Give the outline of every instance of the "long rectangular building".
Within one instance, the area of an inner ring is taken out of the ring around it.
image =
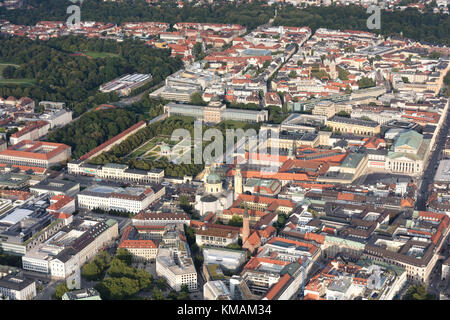
[[[104,185],[94,185],[77,194],[79,208],[91,210],[94,209],[101,209],[107,211],[113,210],[137,213],[147,208],[152,203],[162,197],[165,193],[165,188],[161,186],[157,186],[152,188],[148,187],[130,187],[124,188],[116,187],[112,187]]]
[[[50,129],[50,125],[48,122],[44,121],[35,121],[37,122],[31,124],[27,126],[21,130],[11,135],[10,140],[11,145],[14,145],[24,140],[37,140],[41,137],[47,134],[49,129]]]
[[[122,164],[110,163],[103,165],[94,165],[77,161],[75,161],[67,164],[69,174],[83,175],[94,176],[98,178],[137,182],[148,183],[161,183],[164,177],[164,170],[162,169],[155,168],[149,171],[136,169],[131,169],[126,165]]]
[[[231,109],[227,109],[225,105],[211,106],[212,105],[202,106],[173,103],[168,103],[164,108],[164,112],[170,116],[175,115],[193,117],[197,120],[201,120],[210,123],[218,123],[227,120],[242,121],[254,123],[263,122],[268,120],[268,110],[263,110],[257,111],[253,110]]]
[[[50,274],[53,279],[64,279],[72,274],[86,262],[97,254],[100,249],[108,242],[118,237],[118,225],[116,220],[111,219],[104,221],[83,220],[79,219],[62,229],[46,241],[35,248],[22,257],[23,269],[35,272]]]
[[[111,91],[117,92],[121,96],[126,96],[130,94],[132,90],[140,87],[152,80],[152,74],[140,74],[134,73],[136,74],[129,74],[113,80],[100,86],[100,91],[105,93],[106,92],[113,92]]]
[[[70,158],[71,154],[71,147],[65,144],[40,141],[23,140],[7,149],[0,152],[0,163],[18,165],[30,166],[48,168],[52,166],[58,165]]]
[[[80,157],[80,161],[85,161],[111,149],[114,146],[120,143],[126,139],[126,138],[135,133],[142,128],[146,127],[147,123],[144,121],[140,121],[112,138],[91,150],[87,153]]]
[[[351,133],[359,135],[370,136],[374,136],[380,134],[380,130],[381,126],[377,122],[373,121],[359,119],[353,118],[349,118],[338,116],[334,116],[327,121],[327,126],[331,127],[335,131],[343,133]]]

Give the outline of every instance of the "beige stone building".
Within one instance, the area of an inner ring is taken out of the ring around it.
[[[413,130],[401,134],[396,138],[391,151],[389,151],[386,157],[386,169],[392,172],[406,173],[411,174],[421,174],[423,171],[423,165],[429,151],[429,140],[423,139],[422,135]]]
[[[121,242],[117,248],[122,248],[127,250],[132,256],[133,261],[139,262],[148,261],[156,259],[158,248],[154,241],[142,235],[145,234],[145,230],[142,232],[139,231],[146,228],[140,228],[129,226],[124,230],[122,237]]]
[[[339,116],[335,116],[327,121],[327,126],[331,127],[334,132],[348,133],[357,135],[368,136],[374,136],[380,134],[380,126],[377,122],[352,118],[341,117]]]
[[[336,112],[335,105],[333,102],[329,101],[319,101],[321,102],[317,103],[312,111],[312,114],[315,115],[320,115],[325,116],[328,118],[330,118],[334,116]]]

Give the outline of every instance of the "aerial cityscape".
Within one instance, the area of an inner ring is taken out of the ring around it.
[[[181,300],[188,301],[222,300],[222,314],[271,314],[270,300],[450,300],[450,31],[449,0],[13,0],[0,0],[0,300]],[[182,303],[178,315],[215,316],[219,311]],[[232,308],[231,301],[244,301],[251,303]]]

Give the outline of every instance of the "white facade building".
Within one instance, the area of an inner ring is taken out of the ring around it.
[[[67,164],[69,174],[75,174],[94,176],[97,178],[118,180],[123,181],[128,181],[146,183],[161,183],[164,177],[164,170],[155,168],[149,171],[142,170],[130,169],[127,165],[111,163],[104,165],[104,166],[87,164],[82,162],[72,162]]]
[[[78,220],[71,225],[61,230],[55,235],[39,246],[28,252],[22,258],[23,269],[26,270],[48,274],[55,279],[64,279],[77,272],[82,265],[97,254],[100,249],[108,242],[118,237],[118,225],[116,220],[110,219],[105,222],[101,222],[89,220]]]
[[[231,300],[231,294],[229,290],[223,281],[219,280],[215,280],[217,281],[209,281],[205,284],[203,288],[203,292],[204,300]]]
[[[156,191],[149,187],[129,187],[125,188],[113,187],[102,185],[94,185],[77,194],[79,208],[91,210],[96,209],[101,209],[107,211],[113,210],[137,213],[147,208],[152,203],[160,198],[165,192],[165,188],[163,187]]]
[[[4,299],[9,300],[32,300],[36,295],[36,284],[34,280],[27,279],[19,276],[8,275],[0,279],[0,300]]]
[[[156,260],[156,271],[158,276],[165,278],[169,286],[175,290],[180,292],[182,285],[187,285],[190,291],[193,291],[197,290],[197,273],[192,260],[184,249],[179,251],[175,248],[160,248]],[[183,242],[185,247],[187,244]]]

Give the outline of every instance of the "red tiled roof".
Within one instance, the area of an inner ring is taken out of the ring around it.
[[[291,262],[279,260],[269,258],[261,257],[252,257],[249,261],[245,266],[244,269],[247,270],[252,270],[257,269],[260,265],[262,263],[273,264],[277,265],[281,265],[283,266],[288,264]]]
[[[142,249],[147,248],[157,248],[156,244],[151,240],[125,240],[119,244],[118,248],[132,248],[136,249],[138,248]]]
[[[73,201],[75,199],[65,195],[58,195],[51,198],[52,201],[56,201],[56,202],[51,204],[47,209],[47,210],[52,211],[57,211],[64,207],[66,205]]]
[[[224,210],[223,213],[225,215],[234,215],[243,216],[245,209],[241,208],[233,207],[232,208]],[[268,213],[261,211],[248,209],[248,212],[249,216],[257,216],[262,217],[266,215]]]
[[[190,221],[190,226],[195,228],[199,228],[205,224],[205,222],[193,220]]]
[[[201,228],[196,232],[197,235],[201,235],[212,236],[231,239],[235,237],[239,234],[239,232],[235,230],[231,230],[227,228],[223,228],[222,225],[218,225],[208,224],[205,229]]]
[[[260,230],[258,230],[259,235],[264,238],[268,238],[276,233],[276,228],[271,225],[270,225],[265,228],[266,229]]]
[[[337,200],[353,201],[354,199],[354,194],[350,193],[345,193],[339,192],[338,197],[337,195]]]
[[[70,218],[73,215],[71,214],[60,212],[53,212],[55,213],[50,213],[55,216],[56,219],[64,219],[62,220]]]
[[[268,205],[268,209],[274,209],[279,206],[281,206],[293,208],[295,207],[295,203],[290,200],[284,199],[279,199],[260,196],[249,195],[245,194],[240,194],[237,200],[248,202],[266,204]]]
[[[37,167],[29,166],[15,165],[10,166],[13,168],[19,168],[21,172],[22,171],[26,171],[31,170],[36,173],[40,173],[42,174],[46,172],[47,170],[47,168]],[[0,167],[5,167],[9,165],[5,163],[0,163]]]
[[[296,246],[301,246],[309,248],[309,251],[312,255],[317,248],[316,246],[310,243],[301,241],[297,241],[289,239],[278,237],[274,237],[267,242],[270,244],[271,244],[275,242],[281,242],[288,243],[292,244]],[[314,237],[310,239],[313,240],[318,239],[322,244],[324,240],[324,236],[323,239],[323,241],[321,237],[314,238]]]
[[[44,160],[48,160],[52,158],[66,149],[70,149],[71,147],[67,145],[59,143],[55,143],[40,141],[24,140],[12,146],[7,149],[0,152],[0,155],[5,156],[11,156],[15,157],[37,159]],[[32,152],[42,146],[51,146],[55,148],[49,152],[45,153],[40,153]],[[25,150],[20,151],[16,149],[22,148],[20,147],[31,144],[31,146]]]
[[[324,298],[320,298],[319,295],[311,293],[307,293],[303,298],[303,300],[325,300]]]
[[[259,232],[253,232],[248,238],[246,242],[252,246],[260,246],[261,244],[261,239],[258,233]]]
[[[414,201],[410,198],[406,198],[408,199],[401,199],[401,207],[408,207],[412,208],[414,205]]]
[[[210,212],[205,218],[204,220],[205,222],[209,222],[215,217],[215,213],[214,212]]]
[[[327,233],[330,234],[334,235],[336,232],[336,230],[334,228],[328,227],[325,226],[322,231]]]
[[[312,240],[320,244],[323,244],[325,240],[325,236],[318,234],[310,232],[307,232],[305,235],[305,240]]]
[[[272,287],[268,292],[265,297],[266,298],[269,300],[272,300],[280,291],[283,287],[287,284],[291,277],[288,273],[287,273],[283,275],[276,284],[272,286]]]
[[[151,240],[138,240],[128,239],[129,235],[133,228],[133,226],[127,226],[124,231],[121,239],[121,243],[119,244],[118,248],[157,248],[156,244]]]
[[[164,230],[165,228],[165,226],[163,225],[136,225],[135,228],[139,230],[139,229],[144,230]]]
[[[50,124],[46,121],[37,121],[27,126],[21,130],[11,135],[12,138],[16,138],[20,137],[29,132],[40,128],[44,126]]]
[[[9,198],[13,196],[18,196],[20,200],[25,200],[31,197],[33,195],[29,192],[13,190],[0,190],[0,197],[5,198]]]
[[[437,213],[426,211],[419,211],[419,217],[426,220],[435,220],[439,221],[443,219],[446,215],[445,214]]]

